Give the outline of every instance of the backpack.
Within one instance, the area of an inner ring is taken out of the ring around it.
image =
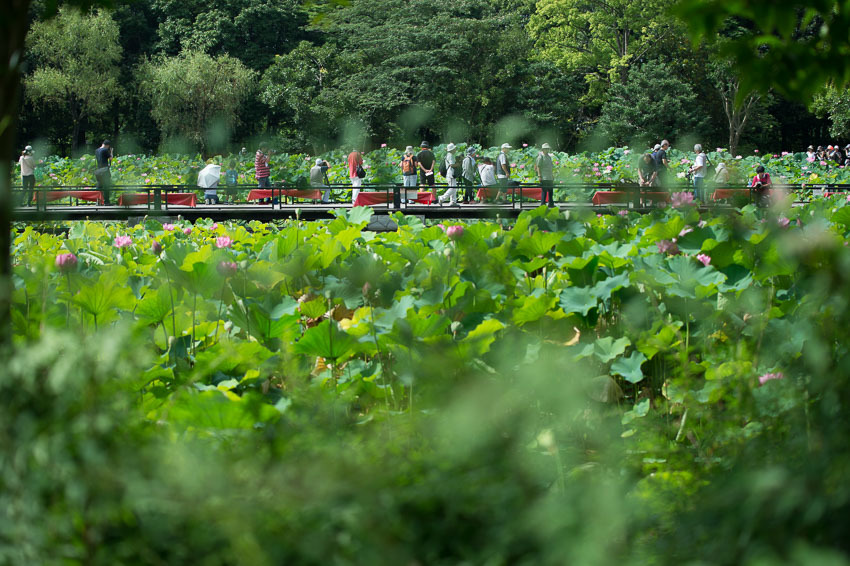
[[[439,174],[444,177],[448,176],[447,175],[447,169],[446,160],[447,159],[443,158],[440,165],[439,170]]]
[[[403,158],[401,166],[403,173],[408,174],[416,174],[416,168],[414,163],[414,159],[413,155],[407,155]]]

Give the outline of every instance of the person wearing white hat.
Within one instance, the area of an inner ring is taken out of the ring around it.
[[[554,175],[554,166],[552,158],[548,151],[552,148],[548,143],[544,143],[541,147],[541,151],[535,161],[535,170],[538,176],[542,191],[542,200],[541,204],[545,205],[548,201],[549,208],[554,207],[553,197]]]
[[[498,156],[496,166],[496,173],[497,181],[501,189],[495,198],[498,200],[504,195],[504,189],[508,186],[511,170],[510,162],[508,158],[508,151],[513,148],[507,143],[503,143],[501,146],[501,150]]]
[[[719,186],[724,186],[729,184],[730,174],[729,170],[724,162],[719,162],[715,169],[714,183]]]
[[[446,180],[449,188],[444,194],[439,197],[439,204],[449,201],[450,206],[457,206],[457,170],[459,167],[454,152],[456,148],[455,144],[449,143],[446,148],[447,153],[445,158]]]
[[[326,172],[329,166],[327,162],[321,158],[317,158],[314,165],[310,171],[310,183],[311,187],[322,188],[322,203],[325,204],[329,203],[329,194],[330,190],[327,183],[326,176]]]
[[[22,185],[22,198],[21,205],[30,206],[32,202],[35,183],[35,175],[34,177],[35,164],[33,156],[33,146],[27,145],[24,149],[19,159]]]

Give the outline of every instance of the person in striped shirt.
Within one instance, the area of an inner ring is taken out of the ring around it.
[[[268,147],[263,143],[257,151],[255,157],[255,173],[259,188],[270,188],[270,173]]]

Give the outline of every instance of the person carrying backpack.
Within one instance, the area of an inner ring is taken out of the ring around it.
[[[405,196],[400,199],[402,203],[406,202],[406,197],[409,189],[416,189],[417,187],[418,162],[413,151],[413,146],[407,146],[400,164],[403,178],[403,186],[405,189]]]

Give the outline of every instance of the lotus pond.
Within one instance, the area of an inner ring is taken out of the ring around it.
[[[704,564],[787,564],[838,545],[844,531],[825,528],[850,502],[842,471],[848,463],[844,404],[848,399],[847,347],[850,207],[842,197],[782,210],[747,208],[724,213],[701,212],[690,206],[616,215],[537,208],[511,222],[432,225],[396,213],[397,233],[368,233],[369,209],[342,210],[329,222],[139,224],[67,223],[50,232],[22,226],[14,240],[14,334],[26,362],[11,363],[45,377],[16,381],[17,401],[56,420],[41,432],[14,421],[34,459],[71,451],[74,464],[51,472],[37,490],[38,513],[70,514],[63,531],[27,541],[25,557],[52,556],[53,544],[69,544],[68,556],[128,560],[119,546],[88,549],[85,535],[139,540],[162,563],[478,563],[680,564],[687,559]],[[85,486],[84,495],[43,487],[72,485],[69,476]],[[68,366],[95,368],[75,381]],[[163,524],[185,535],[166,536]],[[80,349],[56,336],[73,336]]]

